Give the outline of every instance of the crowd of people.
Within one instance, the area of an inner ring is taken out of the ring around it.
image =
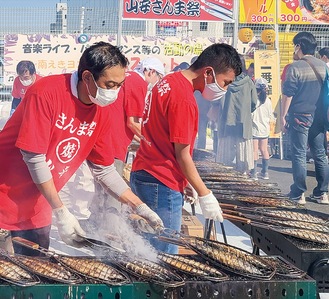
[[[217,132],[214,141],[217,162],[232,166],[254,179],[269,179],[268,166],[269,162],[268,143],[270,132],[270,122],[274,119],[271,100],[268,95],[268,82],[263,78],[254,78],[254,64],[246,69],[244,58],[232,46],[225,44],[213,44],[188,63],[183,63],[166,75],[162,61],[152,56],[142,60],[134,70],[128,70],[129,61],[117,47],[105,42],[99,42],[86,49],[81,56],[77,71],[73,73],[39,77],[32,62],[22,61],[17,66],[17,77],[14,83],[11,116],[0,133],[0,157],[1,161],[0,184],[0,228],[9,231],[11,237],[21,236],[48,249],[50,230],[53,218],[64,243],[79,247],[86,233],[85,228],[61,200],[60,191],[82,164],[88,165],[94,180],[95,192],[90,208],[90,220],[95,226],[100,225],[101,219],[110,217],[113,210],[120,211],[123,204],[131,212],[143,217],[155,233],[160,233],[167,228],[179,232],[181,227],[184,194],[192,194],[198,202],[205,218],[223,222],[223,217],[219,202],[202,180],[197,170],[192,157],[194,147],[205,148],[207,129],[210,118],[216,124]],[[294,37],[294,61],[286,70],[282,90],[282,111],[280,122],[284,132],[288,129],[291,143],[293,179],[289,198],[305,205],[306,151],[309,145],[315,162],[317,185],[311,196],[320,203],[329,204],[327,193],[329,174],[325,145],[326,129],[322,120],[320,99],[321,84],[325,78],[328,49],[322,49],[319,53],[324,61],[314,57],[317,44],[311,33],[301,32]],[[132,164],[129,184],[123,179],[123,168],[127,159],[128,147],[134,141],[139,147]],[[150,237],[149,241],[158,250],[169,253],[178,253],[178,246]],[[14,243],[13,252],[34,255],[38,253]],[[262,159],[260,176],[256,170],[260,153]]]

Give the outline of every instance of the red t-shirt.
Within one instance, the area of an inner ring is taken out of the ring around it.
[[[151,94],[146,101],[143,119],[142,133],[143,137],[132,168],[133,171],[144,170],[150,173],[168,187],[174,190],[182,192],[187,182],[185,177],[180,168],[175,156],[174,143],[191,145],[191,155],[192,153],[198,126],[198,110],[196,101],[194,97],[194,90],[192,85],[179,71],[168,75],[154,87]]]
[[[119,92],[118,99],[108,107],[110,107],[112,117],[110,119],[111,124],[110,128],[114,157],[122,161],[125,161],[128,146],[129,146],[135,134],[127,127],[127,118],[133,116],[141,118],[142,117],[145,104],[145,98],[147,90],[147,83],[140,75],[133,71],[127,72],[125,81]]]
[[[101,165],[110,165],[114,161],[108,136],[109,124],[109,110],[107,106],[103,108],[96,105],[84,105],[72,92],[77,95],[75,80],[71,79],[71,74],[44,77],[29,88],[25,97],[13,115],[0,133],[0,202],[0,228],[12,230],[23,230],[43,227],[51,224],[51,208],[47,201],[41,194],[32,180],[27,167],[22,158],[20,149],[35,153],[45,154],[47,162],[51,171],[56,188],[58,192],[75,172],[85,159]]]
[[[24,86],[21,82],[18,76],[15,79],[13,84],[12,95],[14,98],[23,99],[28,88],[31,86],[40,79],[42,78],[42,77],[36,74],[35,80],[33,84],[28,86]]]

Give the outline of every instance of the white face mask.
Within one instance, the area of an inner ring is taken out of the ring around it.
[[[215,81],[216,82],[208,84],[206,81],[206,76],[205,79],[205,85],[202,95],[205,99],[211,101],[218,100],[225,95],[226,91],[225,89],[220,86],[217,82],[214,71],[213,72],[213,73]]]
[[[28,80],[21,80],[20,78],[20,82],[21,82],[23,86],[30,86],[33,82],[33,78],[32,78]]]
[[[109,105],[116,101],[119,92],[121,87],[120,87],[116,89],[107,89],[101,88],[99,87],[94,79],[93,75],[92,77],[94,82],[97,88],[96,96],[94,97],[91,95],[87,84],[86,85],[89,95],[89,99],[95,104],[100,105],[98,106],[104,107]]]

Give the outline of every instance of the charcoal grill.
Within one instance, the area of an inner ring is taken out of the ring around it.
[[[299,240],[265,228],[254,227],[251,225],[232,221],[237,226],[251,236],[253,244],[253,252],[258,254],[260,249],[268,255],[279,255],[293,265],[306,272],[318,282],[318,291],[321,293],[329,292],[329,269],[325,262],[321,263],[319,262],[321,261],[329,259],[329,245],[324,245],[316,244],[309,242]]]
[[[103,284],[80,284],[76,285],[54,284],[42,284],[26,288],[9,285],[10,284],[0,284],[0,289],[1,299],[25,299],[29,298],[38,299],[105,299],[140,299],[144,298],[159,299],[188,299],[192,298],[217,299],[222,298],[239,299],[243,298],[266,299],[316,299],[317,297],[315,280],[308,276],[299,279],[294,278],[274,276],[270,281],[266,280],[260,280],[242,279],[238,276],[230,276],[229,280],[214,283],[209,281],[186,281],[184,286],[173,288],[168,288],[152,283],[132,281],[132,283],[120,286],[110,286]]]

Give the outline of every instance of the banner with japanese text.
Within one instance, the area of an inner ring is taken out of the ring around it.
[[[38,74],[45,76],[53,74],[68,73],[77,70],[80,57],[84,50],[89,46],[96,42],[103,41],[116,45],[117,41],[115,36],[108,35],[64,34],[60,35],[38,34],[32,35],[14,34],[4,35],[4,81],[5,85],[12,85],[13,81],[16,76],[16,66],[19,61],[24,60],[30,60],[35,64]],[[221,42],[231,44],[231,38],[186,38],[183,40],[176,37],[168,37],[164,38],[148,37],[123,36],[121,40],[121,49],[130,62],[129,68],[134,69],[140,60],[150,56],[159,58],[164,64],[167,73],[182,62],[190,62],[193,57],[198,55],[208,46],[214,43]]]
[[[329,1],[323,0],[279,0],[278,15],[278,24],[329,24],[329,15],[328,13]]]
[[[280,92],[281,88],[280,86],[279,77],[275,75],[280,71],[279,66],[279,55],[277,51],[273,50],[259,50],[254,52],[254,70],[256,79],[262,77],[268,81],[269,87],[268,95],[271,100],[274,113],[275,113],[276,121],[271,124],[270,138],[278,138],[281,136],[280,131]]]
[[[245,23],[268,24],[275,24],[276,20],[276,0],[259,0],[255,1],[245,0],[240,0],[239,11],[239,23]]]
[[[123,0],[123,18],[130,19],[168,20],[191,21],[220,21],[233,22],[233,0],[193,0],[195,1],[187,0],[148,0],[144,1],[130,0]]]

